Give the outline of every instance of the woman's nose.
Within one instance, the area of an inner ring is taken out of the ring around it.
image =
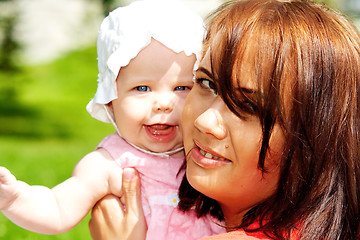
[[[174,94],[169,92],[164,92],[166,93],[158,93],[156,99],[154,100],[153,107],[153,111],[156,112],[172,112],[174,108],[175,103],[175,99]]]
[[[211,107],[212,108],[209,108],[195,119],[194,126],[200,131],[206,134],[210,134],[214,136],[214,137],[218,139],[222,139],[226,137],[226,129],[223,123],[223,118],[219,110],[219,109]]]

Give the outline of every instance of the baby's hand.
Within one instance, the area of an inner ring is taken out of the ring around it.
[[[16,199],[18,191],[18,183],[14,175],[12,175],[10,171],[4,167],[0,167],[0,210],[2,210],[6,208]]]

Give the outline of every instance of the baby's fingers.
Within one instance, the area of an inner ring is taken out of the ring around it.
[[[8,169],[4,167],[0,167],[0,186],[1,188],[1,184],[9,185],[10,184],[16,182],[16,179],[14,175],[12,174],[11,173]]]
[[[4,167],[0,167],[0,209],[3,210],[9,206],[16,197],[18,193],[18,190],[19,186],[14,175],[12,175],[10,171]]]

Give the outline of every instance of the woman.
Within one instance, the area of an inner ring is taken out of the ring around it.
[[[360,106],[360,37],[355,28],[341,15],[323,6],[311,2],[299,0],[246,0],[231,2],[224,5],[213,14],[208,24],[208,30],[204,45],[204,55],[196,74],[195,85],[188,96],[183,115],[184,144],[187,155],[186,175],[180,188],[180,209],[186,211],[195,206],[199,218],[209,213],[223,222],[228,231],[237,230],[215,238],[218,239],[303,239],[357,239],[359,234],[360,162],[359,130]]]

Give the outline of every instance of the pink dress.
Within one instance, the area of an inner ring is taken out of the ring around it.
[[[178,201],[178,191],[184,172],[178,173],[183,162],[184,158],[163,157],[159,157],[144,153],[134,148],[121,138],[118,134],[114,133],[106,137],[98,146],[98,148],[103,148],[108,151],[115,161],[123,168],[128,167],[135,167],[140,174],[141,182],[142,204],[148,228],[146,240],[186,240],[197,239],[216,234],[225,232],[224,228],[217,225],[215,220],[209,217],[197,218],[195,212],[191,211],[184,213],[177,209]]]

